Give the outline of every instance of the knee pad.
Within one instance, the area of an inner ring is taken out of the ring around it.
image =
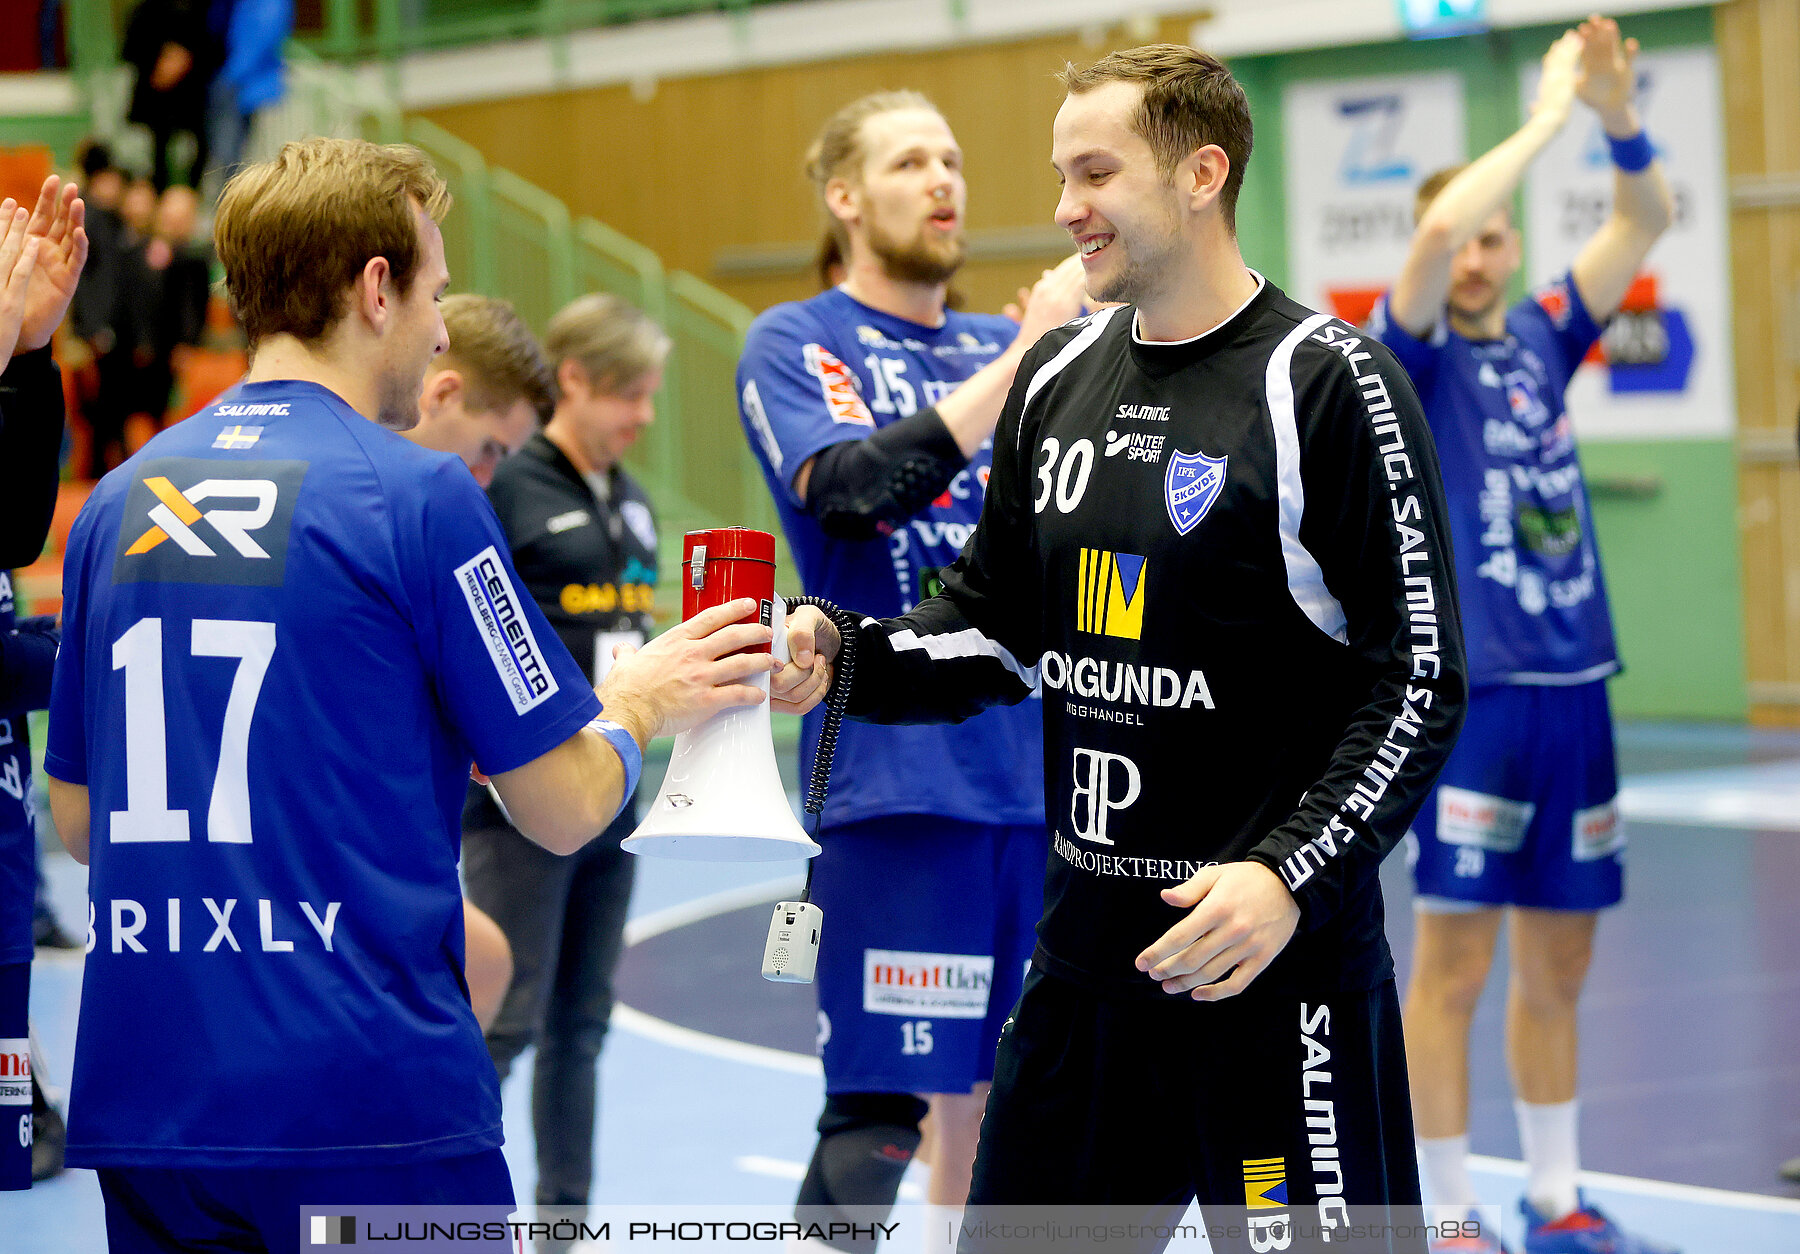
[[[857,1254],[868,1254],[877,1247],[870,1225],[885,1221],[893,1206],[902,1178],[920,1143],[919,1123],[928,1109],[926,1102],[909,1094],[887,1093],[830,1094],[816,1126],[820,1136],[797,1198],[796,1216],[802,1224],[814,1224],[827,1231],[831,1247]]]

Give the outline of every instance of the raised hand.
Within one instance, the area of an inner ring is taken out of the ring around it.
[[[1579,31],[1565,31],[1544,54],[1537,97],[1533,107],[1533,114],[1547,114],[1559,120],[1565,120],[1575,101],[1584,50],[1584,35]]]
[[[1085,274],[1078,254],[1072,254],[1052,270],[1046,270],[1028,294],[1022,292],[1024,303],[1020,319],[1021,325],[1016,344],[1021,349],[1028,347],[1045,332],[1060,326],[1081,315],[1085,298]]]
[[[64,184],[54,175],[46,179],[27,227],[28,234],[40,242],[28,291],[16,351],[30,351],[47,345],[67,312],[88,255],[89,244],[85,226],[85,206],[74,183]]]
[[[0,369],[12,357],[24,320],[29,290],[42,242],[28,233],[29,214],[11,198],[0,201]]]
[[[1636,88],[1635,60],[1640,47],[1636,39],[1622,40],[1616,20],[1595,15],[1582,23],[1579,30],[1585,45],[1580,60],[1576,90],[1581,100],[1595,110],[1603,120],[1623,117],[1632,105]]]

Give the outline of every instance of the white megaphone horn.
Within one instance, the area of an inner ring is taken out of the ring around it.
[[[766,697],[755,705],[726,710],[676,737],[665,779],[643,822],[621,845],[631,853],[675,859],[728,862],[776,861],[815,856],[820,850],[793,817],[774,757],[767,673],[754,680]],[[785,605],[774,593],[774,536],[749,528],[725,527],[686,533],[684,541],[683,622],[705,609],[745,596],[757,599],[761,621],[774,629],[773,655],[786,662]]]

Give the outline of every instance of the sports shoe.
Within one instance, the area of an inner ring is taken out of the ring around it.
[[[34,1074],[32,1082],[31,1116],[33,1121],[32,1178],[34,1182],[42,1182],[64,1171],[64,1155],[67,1136],[65,1124],[61,1115],[45,1096]]]
[[[1466,1222],[1461,1224],[1452,1221],[1438,1223],[1438,1229],[1461,1229],[1469,1235],[1441,1235],[1433,1237],[1429,1243],[1429,1254],[1510,1254],[1499,1238],[1498,1228],[1487,1223],[1476,1209],[1470,1208]]]
[[[1676,1248],[1628,1234],[1596,1207],[1586,1203],[1585,1197],[1578,1196],[1578,1209],[1553,1222],[1546,1220],[1527,1199],[1521,1199],[1520,1209],[1526,1225],[1524,1254],[1681,1254]]]

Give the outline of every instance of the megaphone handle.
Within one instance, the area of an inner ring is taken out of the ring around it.
[[[854,676],[857,633],[857,617],[824,598],[803,596],[785,600],[788,606],[810,605],[821,610],[837,627],[841,641],[832,681],[825,700],[825,712],[804,806],[805,813],[814,816],[815,829],[826,797],[835,748]],[[808,860],[808,891],[813,866]]]

